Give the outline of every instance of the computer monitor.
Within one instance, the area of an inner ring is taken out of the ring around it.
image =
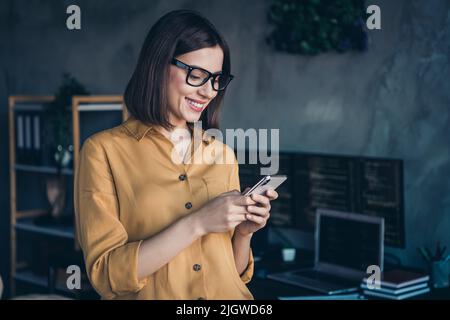
[[[404,220],[403,171],[403,161],[399,159],[394,159],[295,152],[279,152],[279,170],[277,174],[283,174],[288,176],[287,181],[278,189],[279,197],[276,201],[272,202],[271,217],[269,221],[269,227],[281,228],[288,233],[301,234],[302,243],[308,242],[312,250],[316,218],[316,212],[319,207],[337,211],[352,212],[363,215],[381,217],[385,219],[385,245],[401,248],[405,247]],[[260,179],[260,164],[241,164],[240,169],[241,188],[252,185]],[[264,234],[260,234],[260,243],[264,245]]]
[[[326,208],[331,210],[347,212],[354,212],[358,214],[385,218],[385,244],[394,247],[405,247],[404,224],[403,181],[403,161],[396,159],[387,159],[368,157],[356,157],[329,155],[307,154],[299,154],[295,158],[294,180],[296,184],[293,190],[296,201],[293,214],[296,218],[295,227],[303,231],[314,232],[315,217],[317,208]]]
[[[315,243],[315,266],[318,270],[327,271],[347,277],[362,277],[366,274],[368,266],[374,265],[379,266],[383,271],[384,237],[384,219],[379,217],[373,217],[359,214],[322,209],[318,209],[316,216]]]

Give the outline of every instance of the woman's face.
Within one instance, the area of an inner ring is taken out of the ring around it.
[[[186,127],[186,122],[194,122],[199,120],[202,112],[207,108],[209,103],[218,93],[212,89],[211,79],[199,87],[193,87],[186,83],[186,78],[188,70],[183,69],[173,65],[170,65],[168,92],[169,122],[176,127]],[[219,45],[214,47],[205,48],[190,52],[176,57],[176,59],[186,64],[202,68],[212,73],[216,73],[222,71],[223,59],[223,52]]]

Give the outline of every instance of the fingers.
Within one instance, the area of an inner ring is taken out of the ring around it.
[[[270,208],[264,207],[252,206],[247,206],[247,211],[252,214],[255,214],[262,217],[266,217],[269,213]],[[268,206],[270,207],[270,205]]]
[[[246,213],[241,213],[243,214],[235,214],[230,217],[230,221],[236,222],[240,222],[239,223],[247,220],[246,215]]]
[[[257,203],[250,197],[240,195],[238,196],[237,196],[233,199],[234,205],[241,206],[255,205]]]
[[[270,207],[270,201],[268,197],[262,195],[254,194],[251,197],[254,201],[266,208]]]
[[[247,220],[251,221],[258,224],[259,225],[265,225],[267,218],[266,218],[251,214],[247,214],[246,216]]]
[[[248,209],[247,211],[248,206],[232,206],[228,214],[231,215],[244,215],[249,213]]]
[[[275,200],[278,198],[278,193],[274,190],[270,189],[266,191],[266,195],[269,199],[270,201]]]
[[[279,195],[278,194],[275,190],[271,189],[270,189],[268,190],[267,190],[265,195],[262,195],[254,194],[249,197],[245,197],[243,198],[249,198],[255,201],[265,203],[267,201],[262,199],[265,198],[269,201],[271,201],[277,199]],[[221,194],[220,196],[239,196],[243,197],[242,195],[243,194],[251,188],[247,187],[242,193],[235,189]],[[239,203],[239,205],[248,205],[251,203]]]

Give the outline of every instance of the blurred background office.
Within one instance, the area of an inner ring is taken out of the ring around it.
[[[8,0],[0,2],[0,62],[1,66],[0,87],[0,271],[5,287],[4,297],[10,297],[11,279],[11,264],[11,203],[8,114],[8,97],[15,95],[53,95],[61,84],[63,72],[71,73],[92,95],[121,95],[135,66],[141,45],[151,25],[166,12],[176,9],[192,9],[203,13],[225,36],[231,49],[232,71],[235,77],[228,90],[222,111],[221,128],[280,128],[280,150],[289,167],[290,181],[296,180],[295,167],[312,168],[303,164],[318,155],[326,155],[326,160],[346,168],[377,159],[389,166],[387,176],[390,192],[398,195],[395,212],[394,240],[386,244],[386,252],[406,266],[427,268],[417,250],[419,246],[434,247],[437,241],[450,245],[450,83],[450,3],[446,0],[388,0],[352,1],[357,5],[378,5],[381,9],[381,30],[369,30],[358,20],[359,28],[352,39],[344,39],[335,47],[311,40],[298,47],[280,44],[275,35],[271,42],[267,40],[276,26],[277,12],[273,13],[273,6],[287,1],[267,0],[192,1],[100,0],[93,1]],[[272,226],[277,231],[267,233],[268,238],[257,245],[268,247],[284,241],[301,250],[313,250],[312,230],[302,217],[305,204],[295,200],[305,198],[301,187],[292,185],[285,188],[295,199],[283,212],[291,222]],[[81,30],[68,30],[66,26],[66,8],[73,3],[81,8]],[[357,184],[355,192],[361,195],[351,199],[350,212],[361,208],[362,184]],[[326,7],[342,1],[317,1]],[[22,293],[36,293],[37,288],[27,289],[23,286]],[[60,241],[50,237],[49,244]],[[328,25],[325,20],[318,25]],[[271,11],[273,19],[268,18]]]

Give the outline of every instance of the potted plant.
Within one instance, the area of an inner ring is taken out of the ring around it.
[[[45,105],[44,114],[46,121],[49,125],[45,127],[44,133],[46,148],[50,164],[57,168],[57,174],[49,176],[46,180],[46,190],[47,196],[50,206],[50,211],[51,217],[56,219],[61,218],[65,207],[66,189],[66,182],[65,175],[61,173],[63,169],[71,166],[73,155],[71,119],[71,107],[72,96],[89,94],[85,87],[69,74],[64,72],[63,77],[63,82],[57,90],[54,101]]]

